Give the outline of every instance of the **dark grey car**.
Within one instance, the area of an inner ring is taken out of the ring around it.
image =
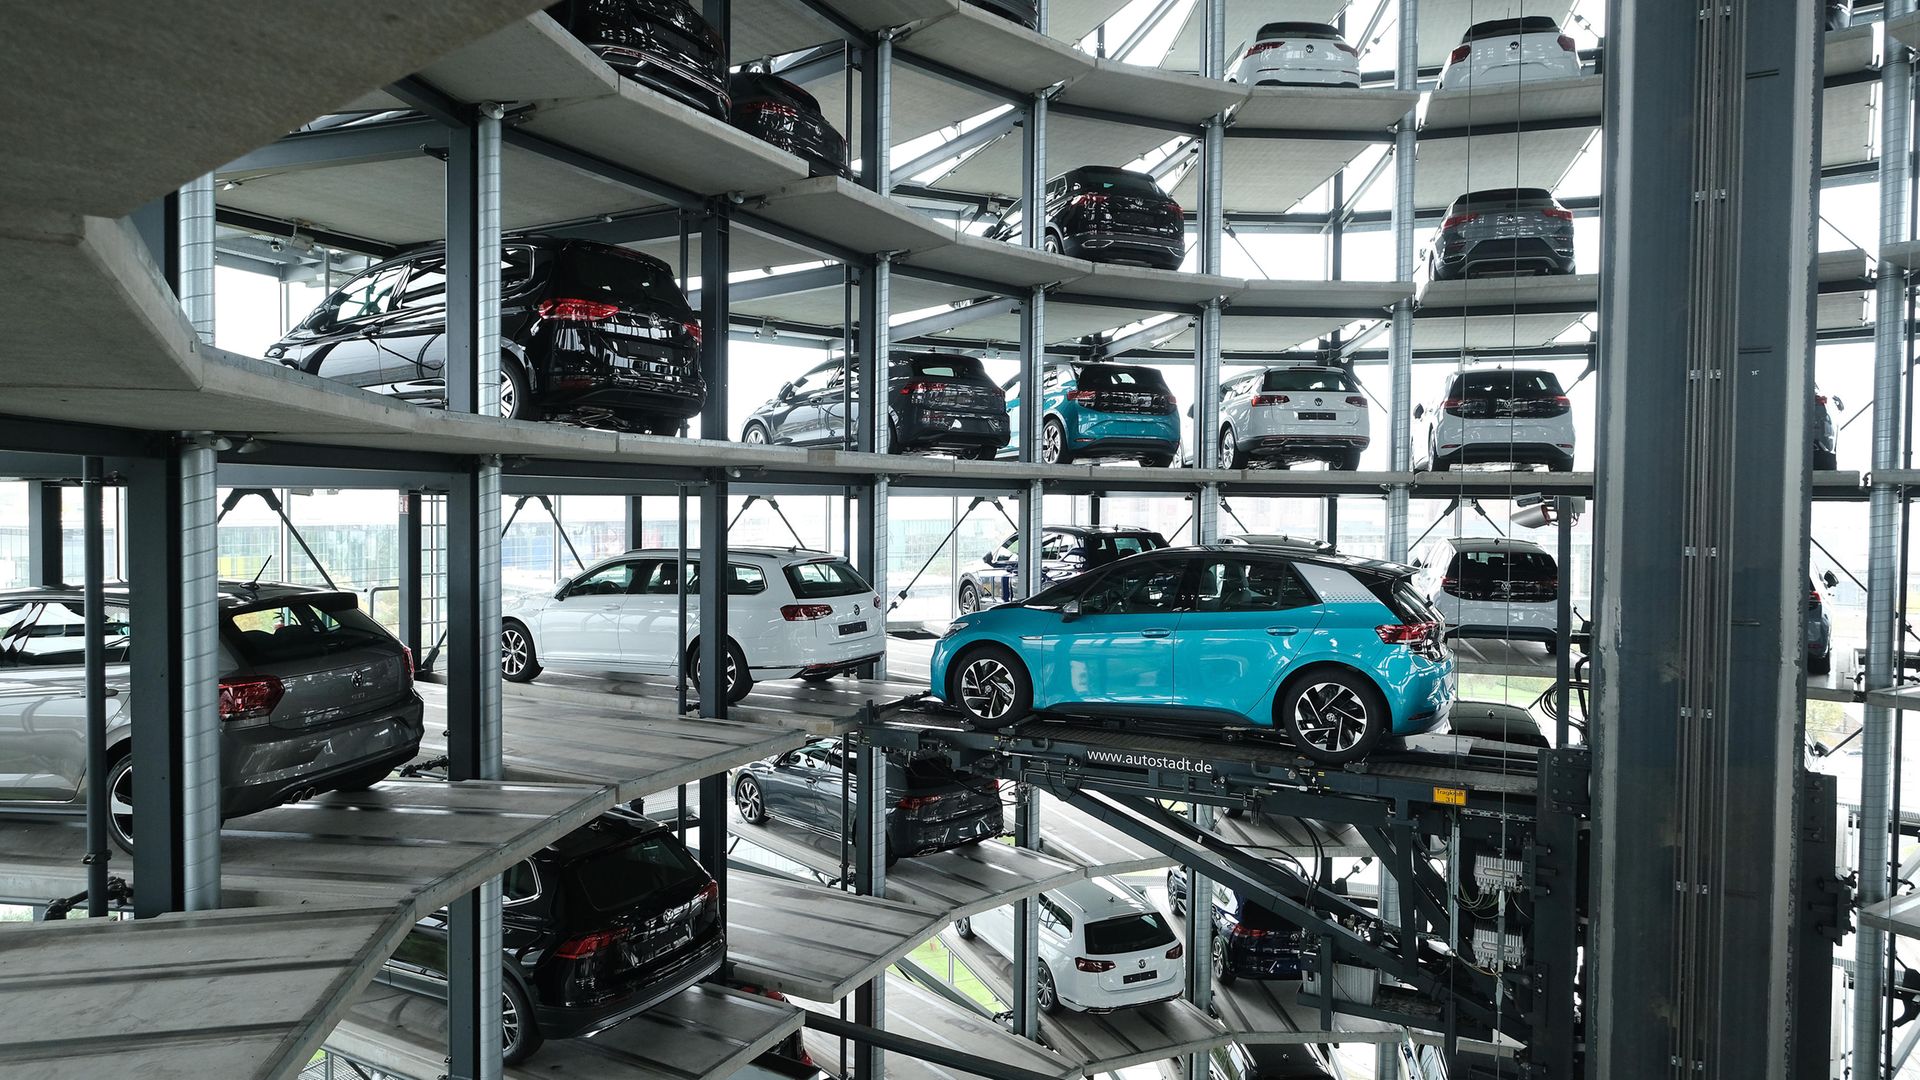
[[[291,585],[222,582],[219,602],[222,815],[228,819],[331,790],[364,790],[416,755],[423,730],[423,705],[413,686],[412,656],[404,646],[360,610],[353,594]],[[66,587],[0,591],[0,807],[83,807],[85,799],[84,619],[81,591]],[[108,787],[111,793],[110,831],[120,847],[132,847],[131,728],[139,711],[128,675],[130,620],[125,586],[108,586],[106,597]]]
[[[934,853],[1000,836],[1004,826],[1002,805],[996,780],[954,771],[945,757],[888,754],[886,783],[887,812],[886,851],[888,860]],[[737,771],[733,785],[736,808],[748,824],[760,824],[773,817],[835,839],[848,836],[843,805],[852,806],[852,775],[845,773],[840,740],[828,737],[793,751],[746,765]],[[843,774],[850,788],[843,793]]]
[[[1548,191],[1539,187],[1478,190],[1458,197],[1450,206],[1426,253],[1427,266],[1433,281],[1488,275],[1573,274],[1575,265],[1573,215]]]

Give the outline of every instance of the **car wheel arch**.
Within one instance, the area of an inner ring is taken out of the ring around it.
[[[1387,709],[1386,726],[1390,731],[1394,722],[1390,695],[1376,674],[1346,659],[1331,656],[1308,659],[1289,670],[1276,687],[1269,708],[1272,722],[1276,728],[1285,726],[1279,711],[1289,688],[1318,671],[1333,669],[1351,673],[1359,676],[1374,690],[1380,703]]]

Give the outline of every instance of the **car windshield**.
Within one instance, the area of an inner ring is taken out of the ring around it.
[[[1262,387],[1264,392],[1310,392],[1349,393],[1356,392],[1358,388],[1352,377],[1343,371],[1314,369],[1286,369],[1266,372]]]
[[[849,563],[840,559],[825,559],[787,566],[784,571],[796,597],[802,599],[826,598],[850,595],[871,591],[871,586]]]
[[[1088,536],[1083,545],[1098,556],[1100,561],[1108,561],[1165,547],[1167,543],[1156,534],[1147,533]]]
[[[224,612],[222,618],[229,631],[226,637],[244,661],[257,667],[285,660],[314,657],[351,648],[392,644],[393,639],[357,606],[354,596],[334,594],[285,599]]]
[[[1086,365],[1079,370],[1077,379],[1078,387],[1087,390],[1112,389],[1166,391],[1166,383],[1158,371],[1147,368],[1113,365]]]
[[[1176,938],[1168,922],[1156,911],[1091,922],[1085,925],[1086,947],[1090,954],[1115,954],[1136,952],[1171,944]]]
[[[602,852],[573,865],[569,871],[575,887],[593,909],[600,913],[620,912],[643,902],[657,893],[695,883],[704,883],[707,874],[681,844],[668,835],[661,834]]]
[[[566,248],[554,273],[552,286],[558,295],[582,293],[589,299],[605,299],[628,306],[655,307],[689,318],[693,315],[666,264],[651,258],[594,245],[574,244]]]
[[[1561,389],[1556,377],[1547,371],[1487,371],[1457,376],[1449,396],[1466,400],[1493,400],[1509,398],[1546,398],[1561,395]]]
[[[1106,170],[1083,170],[1074,176],[1074,185],[1080,190],[1096,192],[1109,192],[1163,201],[1167,198],[1150,177],[1142,174],[1118,169]]]

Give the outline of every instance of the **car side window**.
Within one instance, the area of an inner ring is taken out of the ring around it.
[[[351,282],[337,294],[340,301],[334,311],[332,322],[338,324],[376,316],[387,311],[406,268],[401,264]]]
[[[1039,907],[1038,920],[1042,925],[1057,930],[1063,934],[1070,934],[1073,929],[1073,918],[1065,909],[1045,896],[1040,896],[1038,900]]]
[[[1043,536],[1041,554],[1043,560],[1056,560],[1065,558],[1073,550],[1074,544],[1073,540],[1070,536],[1060,533],[1048,533]]]
[[[1136,566],[1122,566],[1093,584],[1080,598],[1081,613],[1087,615],[1151,614],[1177,611],[1181,605],[1180,590],[1186,565],[1176,561],[1155,561]]]
[[[568,589],[568,596],[620,595],[629,592],[634,577],[635,563],[623,561],[604,567],[576,580]]]
[[[1279,561],[1236,559],[1212,559],[1201,565],[1195,591],[1195,609],[1204,612],[1243,612],[1284,610],[1312,605],[1317,601],[1289,566]]]
[[[502,876],[502,887],[503,903],[510,904],[524,902],[537,897],[540,891],[538,874],[532,863],[526,859],[511,866]]]
[[[430,259],[414,264],[396,303],[396,309],[406,311],[438,308],[445,306],[446,294],[446,265],[444,259]]]
[[[0,612],[0,667],[29,666],[81,666],[85,658],[85,636],[84,607],[80,600],[19,604]],[[108,605],[105,609],[105,662],[111,664],[128,663],[130,621],[125,606]]]
[[[1043,376],[1043,385],[1045,389],[1051,390],[1059,388],[1065,380],[1066,368],[1055,366],[1046,369]]]

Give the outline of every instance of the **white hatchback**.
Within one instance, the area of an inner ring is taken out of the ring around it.
[[[1131,887],[1111,878],[1081,879],[1038,897],[1039,1006],[1046,1013],[1062,1006],[1075,1011],[1103,1012],[1151,1004],[1180,996],[1185,986],[1184,948],[1167,918]],[[962,939],[977,937],[1009,959],[1014,951],[1014,910],[1010,905],[960,920],[955,927]]]
[[[1239,469],[1257,461],[1287,465],[1307,461],[1325,461],[1331,469],[1355,470],[1370,439],[1368,399],[1351,373],[1337,366],[1277,366],[1227,382],[1221,387],[1219,460],[1222,468]]]
[[[1442,91],[1533,82],[1581,76],[1582,70],[1575,40],[1565,35],[1553,17],[1528,16],[1483,22],[1472,25],[1450,55],[1435,89]]]
[[[1415,560],[1420,572],[1414,585],[1443,616],[1450,636],[1538,641],[1552,646],[1557,642],[1559,577],[1556,560],[1538,545],[1525,540],[1475,537],[1444,537],[1430,542]]]
[[[1416,405],[1412,417],[1426,423],[1426,467],[1439,471],[1473,463],[1506,463],[1512,465],[1545,465],[1550,471],[1565,472],[1573,470],[1575,433],[1570,403],[1554,373],[1532,369],[1484,368],[1457,372],[1450,380],[1445,396],[1432,410]]]
[[[684,653],[690,678],[697,678],[699,560],[690,557],[684,588],[687,598],[687,632],[683,638],[679,625],[679,563],[677,550],[634,550],[595,564],[550,595],[527,598],[505,605],[502,629],[502,673],[509,681],[531,681],[544,667],[672,675]],[[885,614],[880,597],[850,563],[832,554],[795,548],[736,548],[729,550],[727,700],[740,701],[757,679],[826,679],[880,659],[884,652]]]
[[[1236,68],[1235,81],[1253,85],[1284,85],[1360,87],[1358,54],[1334,26],[1322,23],[1291,21],[1270,23],[1263,26]]]

